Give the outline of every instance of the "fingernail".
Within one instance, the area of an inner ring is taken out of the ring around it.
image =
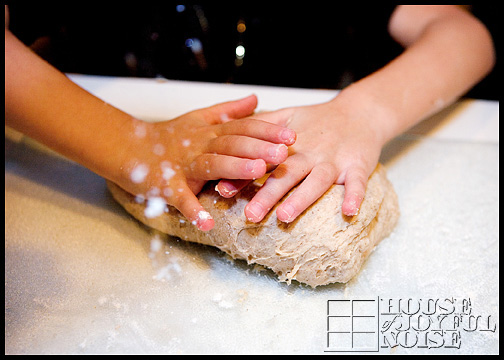
[[[215,186],[215,190],[222,196],[226,198],[228,198],[234,196],[239,191],[235,187],[230,184],[222,185],[224,184],[220,184]]]
[[[268,150],[268,155],[271,156],[272,159],[276,160],[280,158],[283,152],[287,152],[287,146],[283,144],[279,144],[281,145],[271,146]]]
[[[353,216],[357,214],[358,210],[358,209],[355,204],[355,202],[353,202],[350,204],[350,208],[347,212],[346,215],[349,216]]]
[[[248,162],[247,160],[246,166],[246,170],[253,173],[254,171],[256,161],[254,160],[249,160]]]
[[[284,220],[282,220],[280,221],[287,222],[291,222],[293,219],[295,211],[295,208],[290,204],[285,204],[280,207],[279,212],[283,213],[285,216]]]
[[[287,129],[282,130],[281,135],[280,135],[282,140],[286,143],[293,144],[296,138],[296,134],[293,130],[289,129],[285,128]]]
[[[247,207],[247,212],[253,215],[253,217],[249,216],[247,216],[248,220],[253,222],[258,221],[259,221],[263,218],[264,214],[264,210],[262,206],[258,203],[253,202],[255,203],[249,203]]]
[[[246,164],[246,170],[251,173],[253,174],[256,173],[260,173],[265,170],[262,168],[264,167],[265,169],[265,162],[262,160],[248,160]]]
[[[208,222],[209,220],[213,220],[212,216],[206,211],[201,210],[201,211],[198,212],[196,223],[199,229],[206,231],[208,227]]]
[[[347,204],[345,207],[346,207],[345,215],[349,216],[353,216],[357,214],[359,210],[359,207],[357,206],[357,202],[355,199],[351,199]]]

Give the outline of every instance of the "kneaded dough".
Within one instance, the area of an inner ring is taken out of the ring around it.
[[[116,201],[137,219],[148,226],[173,236],[190,241],[217,247],[234,258],[246,260],[250,264],[259,264],[273,270],[281,281],[289,282],[296,280],[314,287],[337,282],[344,283],[356,275],[364,262],[377,244],[391,233],[399,217],[399,212],[397,196],[386,175],[384,167],[380,163],[369,178],[365,196],[358,214],[352,217],[342,215],[341,206],[344,195],[344,185],[334,185],[318,200],[291,223],[283,223],[276,218],[276,205],[260,223],[249,222],[244,215],[244,207],[262,185],[255,182],[250,184],[233,198],[227,199],[220,196],[210,184],[198,196],[201,203],[214,219],[215,227],[207,232],[200,231],[175,208],[168,205],[168,211],[155,218],[147,218],[144,214],[145,204],[139,204],[133,195],[129,194],[113,183],[108,182],[108,187]]]

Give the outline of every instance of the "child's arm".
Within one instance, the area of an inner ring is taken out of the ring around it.
[[[287,146],[295,142],[295,132],[277,125],[250,119],[233,121],[222,124],[221,117],[240,118],[253,114],[258,99],[254,96],[191,112],[172,121],[157,123],[149,123],[138,120],[97,98],[76,85],[65,76],[26,47],[8,29],[8,15],[6,6],[5,53],[5,123],[112,181],[131,193],[145,197],[157,197],[176,207],[191,221],[195,221],[201,230],[207,230],[213,227],[213,220],[209,219],[195,196],[207,180],[225,177],[251,179],[262,176],[266,170],[266,163],[281,163],[287,156]]]
[[[346,88],[330,102],[313,106],[290,108],[267,114],[261,114],[258,118],[280,124],[288,124],[298,135],[296,143],[291,149],[289,158],[276,169],[245,209],[246,215],[251,221],[260,221],[269,209],[277,202],[294,186],[301,183],[295,192],[277,208],[277,217],[283,221],[291,221],[317,199],[334,183],[345,184],[345,198],[343,204],[343,212],[348,215],[356,214],[364,195],[368,177],[376,166],[382,148],[385,143],[431,114],[450,104],[484,77],[494,65],[494,50],[491,38],[485,26],[470,14],[458,7],[448,6],[399,6],[392,15],[389,24],[390,35],[407,48],[402,54],[383,68]],[[218,186],[221,194],[229,194],[229,190],[238,190],[244,182],[221,181]]]

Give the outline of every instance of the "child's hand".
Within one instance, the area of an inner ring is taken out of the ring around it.
[[[366,110],[364,105],[355,100],[342,100],[337,97],[330,102],[318,105],[289,108],[273,112],[257,114],[253,117],[279,124],[283,124],[296,131],[297,137],[296,144],[289,149],[289,157],[275,169],[245,209],[245,215],[250,221],[257,222],[261,221],[268,211],[288,192],[300,182],[300,186],[276,210],[279,221],[290,222],[327,191],[329,187],[335,183],[345,185],[345,194],[342,210],[345,215],[351,216],[357,213],[364,196],[368,179],[377,164],[385,138],[379,125],[378,114]],[[230,197],[246,185],[247,181],[220,180],[218,191],[225,197]]]
[[[226,120],[244,117],[251,114],[256,106],[257,100],[255,95],[241,100],[221,104],[191,112],[170,121],[153,123],[149,123],[133,119],[131,125],[131,141],[122,157],[125,159],[122,169],[123,177],[119,184],[127,191],[147,201],[147,212],[152,211],[151,215],[155,216],[164,210],[164,203],[175,206],[187,219],[195,224],[202,230],[210,230],[214,225],[213,220],[198,201],[196,195],[207,181],[223,178],[232,179],[253,179],[262,177],[266,171],[266,164],[279,164],[287,158],[288,152],[287,146],[295,142],[295,132],[279,125],[252,119]]]

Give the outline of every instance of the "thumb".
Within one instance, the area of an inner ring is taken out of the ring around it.
[[[207,121],[211,124],[217,124],[229,121],[234,119],[238,119],[246,117],[252,114],[257,106],[258,100],[256,95],[253,94],[244,98],[232,101],[222,103],[209,107],[205,109]]]

